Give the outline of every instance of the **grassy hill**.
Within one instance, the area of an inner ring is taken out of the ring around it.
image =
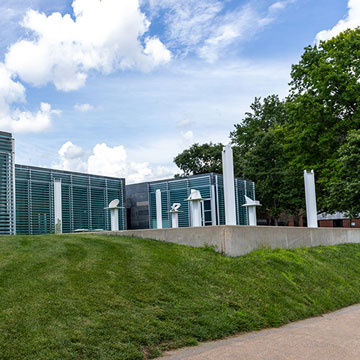
[[[211,249],[192,248],[178,245],[134,238],[80,235],[0,237],[0,359],[140,359],[158,356],[162,350],[193,344],[201,341],[219,338],[239,332],[281,325],[288,322],[334,310],[360,301],[360,246],[355,244],[292,250],[260,250],[239,258],[228,258],[216,253]]]

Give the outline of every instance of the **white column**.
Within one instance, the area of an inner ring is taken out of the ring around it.
[[[157,229],[162,229],[162,210],[161,195],[161,191],[162,190],[158,189],[156,191],[156,213]]]
[[[115,208],[110,208],[111,226],[111,231],[119,231],[119,210],[116,206]]]
[[[55,226],[55,234],[62,234],[62,197],[61,180],[59,179],[54,179],[54,212],[55,222],[54,220]]]
[[[192,201],[192,212],[191,216],[192,220],[192,225],[193,227],[197,227],[202,226],[201,221],[201,201]]]
[[[178,222],[178,212],[173,212],[171,213],[172,223],[172,228],[177,228],[179,227]]]
[[[306,206],[307,222],[307,226],[313,228],[318,228],[317,213],[316,195],[315,190],[315,182],[314,171],[309,172],[305,170],[304,171],[305,194],[306,200]]]
[[[235,196],[234,179],[233,156],[233,152],[230,143],[223,148],[222,154],[223,176],[224,193],[225,213],[225,221],[226,225],[236,225],[236,215]]]
[[[201,202],[204,200],[201,196],[201,194],[199,190],[191,189],[190,191],[190,195],[186,200],[189,202],[191,223],[190,226],[193,227],[197,227],[202,226]]]
[[[260,202],[256,200],[252,200],[252,199],[245,195],[245,201],[246,203],[241,206],[248,208],[248,225],[251,226],[257,226],[257,221],[256,208],[257,206],[261,206]]]
[[[216,226],[217,225],[216,216],[216,209],[215,192],[215,185],[211,185],[211,212],[212,222],[212,226]]]
[[[248,207],[249,221],[249,226],[257,226],[257,221],[256,210],[256,206],[250,206]]]

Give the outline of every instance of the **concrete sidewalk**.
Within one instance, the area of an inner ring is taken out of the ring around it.
[[[277,329],[270,329],[237,336],[223,340],[205,343],[198,346],[165,353],[163,357],[158,359],[175,360],[185,359],[194,360],[231,360],[235,359],[240,360],[354,360],[360,359],[360,305],[356,305],[319,317],[295,322]]]

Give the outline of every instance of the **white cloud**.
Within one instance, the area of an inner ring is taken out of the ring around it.
[[[218,58],[220,53],[236,41],[244,41],[248,39],[265,26],[274,21],[280,10],[284,9],[297,0],[279,0],[268,7],[262,12],[251,2],[245,5],[240,5],[235,8],[230,10],[226,9],[224,2],[216,0],[142,0],[143,4],[148,4],[152,17],[161,17],[165,24],[167,37],[167,45],[171,48],[175,49],[179,52],[178,48],[180,47],[183,56],[192,51],[198,53],[199,56],[209,62],[215,62]]]
[[[319,32],[316,37],[316,41],[319,43],[321,41],[326,41],[336,36],[347,29],[353,29],[360,26],[360,0],[348,0],[348,7],[349,11],[346,17],[338,22],[332,29]]]
[[[167,39],[170,45],[175,45],[180,44],[190,48],[194,47],[204,39],[204,34],[207,34],[212,23],[215,18],[223,8],[221,1],[213,0],[149,0],[150,7],[154,16],[160,11],[166,11],[165,15],[162,15],[167,28]]]
[[[193,131],[189,130],[190,131],[182,132],[181,133],[182,137],[187,141],[193,141],[194,136]]]
[[[129,161],[126,149],[122,145],[111,147],[104,143],[95,145],[91,152],[86,150],[68,141],[58,150],[59,158],[59,163],[53,164],[53,168],[76,171],[100,175],[126,178],[127,183],[139,182],[167,177],[172,177],[176,171],[176,166],[166,166],[158,165],[152,166],[147,162]]]
[[[72,142],[68,141],[62,145],[58,152],[59,156],[59,163],[53,165],[54,168],[82,172],[87,172],[87,158],[89,154],[79,146],[75,145]]]
[[[25,87],[20,83],[13,80],[11,72],[0,62],[0,129],[12,132],[39,132],[51,127],[51,119],[54,114],[59,114],[59,111],[53,110],[49,104],[45,103],[41,103],[40,108],[37,112],[33,113],[29,111],[23,111],[13,106],[14,103],[25,103]]]
[[[63,16],[59,13],[54,13],[48,16],[32,9],[27,12],[22,24],[31,36],[12,45],[6,55],[6,66],[24,81],[36,86],[41,86],[51,82],[59,89],[66,91],[78,89],[85,84],[89,71],[94,70],[107,74],[118,69],[136,68],[147,71],[158,65],[166,63],[170,60],[171,54],[157,37],[144,38],[150,24],[145,15],[140,11],[138,0],[74,0],[72,4],[74,13],[74,19],[68,14]]]
[[[84,103],[86,104],[76,104],[74,105],[74,109],[77,111],[84,112],[88,112],[92,110],[94,110],[94,106],[90,104]]]
[[[249,4],[235,12],[230,13],[223,17],[218,23],[216,27],[214,27],[210,33],[210,37],[206,39],[204,43],[199,50],[199,56],[211,63],[216,61],[218,59],[220,51],[226,48],[236,40],[244,39],[253,34],[255,30],[264,25],[262,22],[263,20],[251,6]]]

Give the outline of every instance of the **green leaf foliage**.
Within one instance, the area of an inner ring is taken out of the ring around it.
[[[340,153],[339,149],[347,140],[349,132],[360,128],[360,110],[358,105],[360,98],[360,29],[347,30],[331,40],[306,48],[299,64],[293,66],[291,74],[292,78],[290,94],[287,103],[288,118],[285,127],[285,135],[284,144],[287,152],[291,155],[292,160],[289,165],[294,170],[314,169],[317,180],[318,209],[330,212],[338,211],[344,208],[330,199],[334,194],[334,189],[331,183],[334,177],[338,178],[342,170],[338,165]]]
[[[255,181],[257,197],[261,202],[265,211],[276,220],[279,218],[280,214],[286,212],[298,214],[298,204],[302,205],[302,193],[297,191],[297,174],[288,169],[287,166],[289,159],[283,147],[283,125],[287,120],[286,103],[280,100],[277,95],[267,96],[262,102],[260,98],[256,98],[250,107],[252,111],[245,114],[245,117],[240,124],[235,124],[235,129],[230,135],[235,147],[235,152],[237,156],[234,161],[238,175]]]
[[[182,176],[186,176],[207,173],[211,172],[222,173],[222,151],[223,147],[222,143],[214,144],[210,142],[201,145],[197,143],[193,144],[190,148],[185,150],[181,153],[175,157],[174,162],[183,172]]]

